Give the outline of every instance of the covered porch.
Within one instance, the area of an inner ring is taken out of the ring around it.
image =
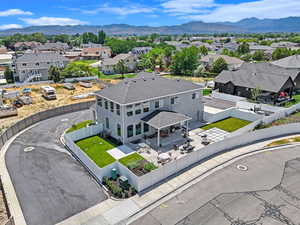
[[[183,114],[178,113],[170,111],[162,111],[158,110],[143,118],[142,120],[145,124],[149,125],[149,135],[144,135],[145,142],[153,148],[158,149],[168,146],[180,145],[186,142],[188,140],[189,120],[193,119]]]

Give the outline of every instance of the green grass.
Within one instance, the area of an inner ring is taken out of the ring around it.
[[[102,168],[116,161],[107,151],[117,147],[115,144],[98,136],[94,136],[87,138],[76,142],[76,143],[81,149],[83,151],[89,156],[91,160],[95,162],[100,168]]]
[[[119,160],[120,163],[127,167],[131,165],[139,162],[143,160],[145,160],[142,156],[137,153],[132,153],[134,154],[131,154],[120,159]]]
[[[206,96],[211,94],[212,93],[212,89],[206,88],[207,89],[203,89],[203,96]]]
[[[101,79],[121,79],[122,77],[122,75],[118,74],[114,75],[116,74],[108,75],[106,75],[102,73],[101,73],[97,76]],[[124,78],[133,78],[137,75],[135,74],[133,74],[131,73],[129,74],[124,74]]]
[[[226,131],[229,132],[233,132],[251,123],[250,121],[243,120],[236,118],[231,117],[220,121],[218,121],[214,123],[206,125],[202,127],[201,128],[201,129],[206,130],[210,129],[215,127]]]
[[[300,94],[295,95],[293,97],[294,101],[285,103],[284,106],[285,107],[287,108],[299,103],[300,103]]]
[[[81,122],[77,124],[75,124],[70,128],[65,132],[68,133],[69,133],[80,129],[85,127],[90,124],[94,122],[91,120],[87,120],[82,122]]]

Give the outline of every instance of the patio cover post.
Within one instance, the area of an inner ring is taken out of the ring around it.
[[[160,147],[160,129],[158,129],[157,143],[158,147]]]

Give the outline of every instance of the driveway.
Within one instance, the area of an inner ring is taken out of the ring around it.
[[[175,197],[165,202],[131,224],[132,225],[208,225],[300,225],[300,147],[292,147],[287,149],[261,153],[242,159],[212,174]]]
[[[41,122],[36,126],[28,130],[16,138],[10,146],[5,157],[7,167],[13,183],[26,221],[28,225],[52,225],[95,205],[106,199],[106,196],[99,186],[88,173],[70,154],[61,144],[59,139],[64,130],[73,124],[80,121],[91,119],[92,114],[89,110],[64,115],[52,118]]]

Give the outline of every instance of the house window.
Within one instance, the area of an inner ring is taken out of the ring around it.
[[[141,114],[142,110],[140,109],[136,109],[135,112],[136,115]]]
[[[175,97],[172,97],[171,100],[171,104],[175,104]]]
[[[98,98],[97,101],[98,104],[101,108],[102,106],[102,98]]]
[[[196,99],[196,93],[193,93],[192,95],[192,99]]]
[[[108,102],[109,101],[105,100],[105,109],[108,109]]]
[[[117,124],[117,135],[120,136],[121,136],[121,125],[119,124]]]
[[[144,113],[149,112],[149,107],[145,107],[143,110]]]
[[[127,114],[128,118],[129,117],[133,116],[133,111],[128,111]]]
[[[23,62],[22,66],[26,66],[28,64],[24,63]]]
[[[136,125],[136,135],[140,135],[142,132],[142,128],[141,123],[137,124]]]
[[[159,101],[155,101],[155,107],[156,109],[159,108]]]
[[[109,129],[109,118],[106,118],[105,120],[106,124],[106,128]]]
[[[117,115],[120,115],[120,105],[116,104],[116,109]]]
[[[36,63],[36,66],[39,66],[39,63]]]
[[[144,113],[149,112],[150,108],[150,103],[149,102],[145,102],[144,104],[143,102],[143,111]]]
[[[127,128],[127,137],[129,138],[133,136],[133,125],[129,125]]]
[[[112,102],[110,102],[110,108],[111,112],[114,112],[114,103]]]
[[[149,132],[149,125],[145,123],[144,124],[144,133]]]

